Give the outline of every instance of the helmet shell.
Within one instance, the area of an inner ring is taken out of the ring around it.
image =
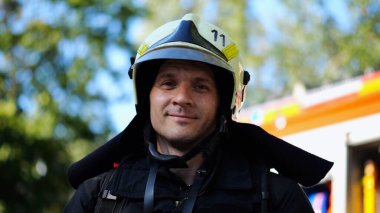
[[[240,62],[239,51],[236,45],[228,35],[223,30],[216,26],[201,19],[197,16],[193,14],[186,14],[182,19],[173,21],[165,24],[153,31],[145,40],[138,49],[134,64],[132,67],[137,110],[142,105],[142,101],[147,92],[151,88],[154,78],[143,80],[148,75],[146,72],[158,70],[158,67],[152,69],[152,64],[156,62],[155,66],[160,66],[156,61],[171,59],[199,61],[210,65],[218,69],[213,69],[217,80],[219,75],[229,76],[229,80],[232,84],[228,95],[227,99],[229,103],[225,103],[233,120],[236,120],[238,112],[240,111],[243,101],[245,88],[247,81],[244,77],[245,72]],[[143,66],[147,64],[151,64],[148,66]]]

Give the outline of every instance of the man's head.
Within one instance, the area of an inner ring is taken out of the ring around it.
[[[168,60],[163,63],[159,69],[150,93],[150,119],[153,127],[157,134],[157,139],[162,142],[168,143],[178,150],[186,151],[191,149],[195,144],[215,130],[217,122],[219,100],[217,88],[214,76],[214,73],[208,65],[204,63],[186,60]]]
[[[244,71],[239,61],[239,52],[235,44],[227,34],[219,28],[211,24],[200,19],[196,16],[192,14],[187,14],[182,19],[167,23],[151,33],[139,48],[136,57],[135,63],[131,69],[135,87],[137,113],[148,115],[144,117],[149,117],[148,112],[150,111],[149,94],[158,71],[164,61],[169,60],[183,60],[203,63],[208,65],[213,72],[220,101],[220,106],[218,112],[220,116],[224,116],[227,120],[236,119],[236,116],[240,109],[243,101],[245,86],[248,82],[249,78],[248,72]]]

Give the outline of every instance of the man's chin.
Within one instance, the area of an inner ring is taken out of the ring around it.
[[[190,151],[190,149],[194,147],[198,142],[198,138],[197,140],[196,138],[183,135],[182,136],[167,138],[167,141],[170,145],[171,146],[176,149],[185,152]]]

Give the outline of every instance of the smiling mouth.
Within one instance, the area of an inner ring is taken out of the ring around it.
[[[197,119],[197,117],[195,116],[186,115],[174,114],[168,114],[169,117],[177,118],[177,119],[192,120]]]

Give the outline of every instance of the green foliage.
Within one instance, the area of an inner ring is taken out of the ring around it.
[[[342,1],[343,6],[347,7],[347,12],[343,12],[343,16],[351,19],[343,21],[350,24],[344,30],[334,14],[336,8],[329,8],[326,1],[310,0],[301,2],[293,0],[279,2],[279,7],[283,8],[285,16],[282,16],[274,22],[277,30],[279,34],[277,39],[271,41],[268,51],[262,53],[258,58],[263,61],[272,60],[273,66],[273,78],[271,87],[269,91],[270,95],[265,98],[259,99],[264,96],[256,92],[269,87],[260,88],[260,83],[251,87],[251,93],[248,99],[250,103],[257,103],[257,100],[262,101],[292,93],[295,85],[302,85],[307,89],[314,88],[323,85],[360,75],[366,72],[370,72],[380,69],[380,62],[378,59],[380,56],[380,30],[379,26],[380,20],[380,8],[377,1],[373,0],[363,1],[358,0]],[[262,65],[266,63],[256,63],[261,66],[255,66],[256,73],[266,72]],[[344,8],[339,8],[339,11],[344,11]]]
[[[98,1],[94,0],[80,1],[71,0],[67,1],[52,0],[38,1],[19,1],[5,0],[0,3],[0,164],[2,188],[0,194],[0,212],[61,212],[72,191],[67,181],[66,171],[70,163],[86,154],[98,144],[105,141],[109,134],[113,130],[107,113],[108,99],[105,94],[95,89],[97,74],[106,72],[116,79],[123,73],[113,70],[106,59],[107,46],[111,45],[127,50],[131,50],[131,44],[125,38],[130,18],[134,17],[138,11],[130,1]]]

